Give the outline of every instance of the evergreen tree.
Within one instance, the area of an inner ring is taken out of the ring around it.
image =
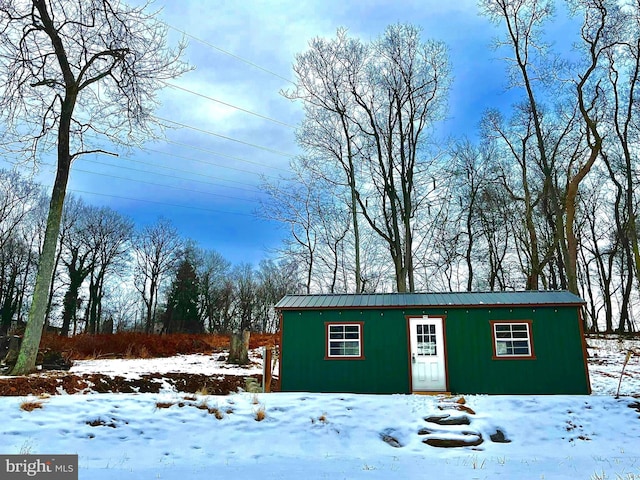
[[[180,263],[168,297],[166,310],[162,317],[164,325],[163,332],[170,333],[174,333],[178,332],[187,333],[203,333],[204,329],[203,323],[199,315],[198,310],[199,283],[195,269],[191,260],[187,257]]]

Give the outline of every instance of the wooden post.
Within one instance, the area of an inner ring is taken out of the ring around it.
[[[263,358],[263,392],[267,393],[271,392],[272,369],[273,347],[264,347]]]

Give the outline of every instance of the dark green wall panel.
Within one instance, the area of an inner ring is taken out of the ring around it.
[[[307,311],[303,312],[284,312],[282,336],[283,349],[281,387],[283,391],[351,392],[368,393],[393,393],[409,391],[408,368],[408,351],[406,329],[404,322],[388,312],[372,311],[346,311],[342,313],[335,311]],[[363,321],[363,342],[364,360],[325,360],[325,322]]]
[[[400,309],[328,310],[283,311],[281,389],[285,391],[380,393],[410,393],[407,328],[406,316],[438,315],[445,317],[445,337],[447,352],[447,371],[450,391],[456,393],[522,394],[587,394],[588,390],[578,317],[576,307],[486,308],[459,309],[436,308],[425,310]],[[536,360],[494,360],[490,320],[530,320]],[[338,322],[363,321],[364,360],[325,360],[325,322]]]

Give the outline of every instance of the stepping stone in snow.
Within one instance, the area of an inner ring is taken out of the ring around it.
[[[403,446],[397,439],[392,436],[384,434],[379,435],[383,441],[389,445],[395,448],[400,448]]]
[[[436,415],[425,418],[425,421],[436,424],[449,426],[450,425],[470,425],[470,421],[469,417],[465,415],[452,417],[450,414],[444,414],[442,415]]]
[[[481,433],[464,432],[460,435],[452,436],[444,438],[440,437],[427,438],[422,442],[428,445],[439,448],[475,447],[480,445],[484,442]]]
[[[505,434],[502,430],[498,429],[497,428],[496,433],[490,435],[490,438],[492,442],[497,443],[509,443],[512,441],[507,438],[506,438]]]
[[[439,405],[438,408],[440,410],[453,410],[462,411],[471,414],[471,415],[475,415],[475,411],[469,407],[465,405],[454,403],[455,404],[451,404]]]
[[[386,429],[379,433],[380,438],[386,443],[395,448],[400,448],[404,446],[394,435],[394,429]]]

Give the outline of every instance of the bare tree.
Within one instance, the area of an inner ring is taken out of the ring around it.
[[[306,292],[310,293],[312,289],[313,278],[316,266],[316,253],[318,246],[319,227],[317,219],[322,210],[320,206],[320,199],[322,192],[316,188],[318,180],[310,177],[307,172],[295,169],[295,179],[283,179],[280,183],[264,182],[262,187],[269,196],[269,200],[262,203],[261,214],[266,218],[273,219],[283,223],[290,229],[291,239],[287,240],[288,254],[297,259],[300,265],[304,265]]]
[[[254,325],[254,329],[261,332],[276,332],[279,328],[279,320],[274,308],[275,304],[287,294],[295,294],[301,292],[302,286],[297,282],[296,267],[295,263],[284,261],[276,262],[272,260],[265,260],[260,262],[258,270],[256,272],[257,281],[256,304],[256,311]]]
[[[33,218],[42,194],[40,187],[33,182],[26,180],[16,173],[5,170],[0,170],[0,335],[6,334],[14,319],[19,319],[26,294],[34,261],[34,256],[37,252],[33,247],[33,238],[37,238],[32,229],[37,226]]]
[[[332,181],[334,175],[327,175],[326,168],[327,164],[336,164],[344,176],[335,183],[348,185],[349,194],[348,207],[351,218],[354,242],[354,255],[355,293],[361,293],[363,288],[362,279],[360,230],[357,200],[358,180],[357,154],[359,149],[357,125],[353,119],[355,105],[353,97],[350,93],[349,78],[362,75],[362,71],[367,52],[366,46],[356,39],[348,38],[346,29],[340,28],[334,40],[318,38],[312,40],[308,51],[296,56],[294,71],[297,78],[296,87],[282,93],[289,99],[302,100],[305,113],[305,118],[297,134],[297,142],[306,151],[305,166],[316,175]]]
[[[195,255],[196,259],[196,268],[199,281],[199,314],[205,327],[209,333],[227,333],[228,329],[228,323],[229,316],[225,313],[229,311],[224,307],[231,303],[224,300],[231,296],[223,293],[231,290],[226,288],[231,267],[230,262],[223,257],[220,253],[212,250],[197,250]]]
[[[141,296],[145,305],[145,332],[150,333],[154,332],[155,322],[155,316],[160,288],[167,279],[169,274],[175,269],[184,245],[175,228],[170,222],[164,219],[159,219],[154,225],[143,228],[134,241],[135,271],[134,284]]]
[[[579,61],[567,66],[558,61],[553,63],[554,70],[546,68],[550,62],[549,46],[543,40],[544,27],[554,14],[553,2],[545,0],[482,0],[480,4],[483,13],[496,23],[504,24],[505,36],[497,44],[511,49],[513,53],[509,60],[512,85],[524,89],[527,116],[531,125],[530,133],[535,142],[534,156],[528,165],[538,165],[543,176],[542,197],[545,211],[552,219],[566,277],[567,289],[579,294],[577,276],[578,240],[575,233],[577,198],[580,185],[599,157],[602,149],[602,123],[603,113],[602,66],[606,58],[606,52],[618,43],[614,33],[618,27],[619,16],[614,13],[619,7],[609,0],[578,0],[567,2],[574,12],[583,16],[581,35],[582,57]],[[555,97],[555,115],[548,113],[544,106],[551,91]]]
[[[104,295],[106,283],[111,275],[118,275],[123,274],[131,259],[130,248],[133,238],[133,222],[128,218],[109,208],[103,207],[90,209],[88,223],[85,235],[93,256],[92,267],[90,274],[89,295],[87,304],[88,318],[88,333],[101,333],[100,325],[102,314],[102,299]]]
[[[36,184],[23,178],[18,173],[0,169],[0,249],[4,247],[5,242],[9,240],[14,232],[25,219],[29,213],[36,205],[41,188]]]
[[[288,97],[304,101],[306,118],[297,138],[310,158],[305,163],[312,177],[318,175],[348,189],[348,205],[355,242],[356,291],[362,291],[364,287],[360,249],[362,244],[358,216],[363,215],[370,229],[383,240],[394,266],[396,291],[415,291],[414,233],[418,228],[417,217],[431,191],[428,186],[430,164],[425,146],[428,132],[437,120],[443,118],[449,84],[448,52],[442,43],[421,40],[421,30],[413,25],[390,25],[381,37],[368,44],[348,38],[344,30],[339,30],[335,40],[316,39],[311,42],[309,51],[298,56],[294,67],[298,80],[295,88],[285,93]],[[318,166],[327,159],[341,171],[341,179]]]
[[[149,12],[146,4],[141,7],[129,7],[116,1],[106,0],[37,0],[18,2],[11,0],[0,0],[0,82],[3,86],[0,96],[0,114],[7,127],[7,135],[24,145],[26,154],[34,158],[55,147],[57,155],[57,169],[52,194],[44,242],[29,319],[19,356],[12,374],[23,374],[34,370],[37,351],[41,337],[68,179],[72,161],[80,155],[103,150],[89,146],[86,133],[101,134],[113,140],[131,144],[152,134],[150,112],[155,103],[154,93],[161,85],[161,81],[178,75],[186,69],[179,61],[181,50],[171,51],[166,47],[166,26],[158,21],[155,12]]]
[[[85,237],[88,227],[90,207],[86,206],[80,199],[72,197],[66,201],[60,235],[60,244],[62,249],[61,262],[66,269],[68,284],[63,300],[63,309],[61,335],[67,336],[72,322],[76,323],[76,314],[79,304],[79,294],[81,286],[94,268],[95,255]]]
[[[475,274],[475,265],[479,263],[486,264],[487,256],[478,254],[483,236],[483,224],[482,220],[483,194],[489,190],[492,190],[498,186],[495,177],[495,173],[491,172],[492,164],[491,158],[493,154],[489,143],[479,146],[472,144],[467,138],[456,143],[453,148],[451,170],[454,182],[453,203],[459,205],[459,225],[452,225],[453,231],[460,231],[466,238],[463,256],[466,269],[466,291],[472,291],[477,281]],[[482,262],[476,261],[482,256]],[[491,252],[488,257],[491,261]]]

